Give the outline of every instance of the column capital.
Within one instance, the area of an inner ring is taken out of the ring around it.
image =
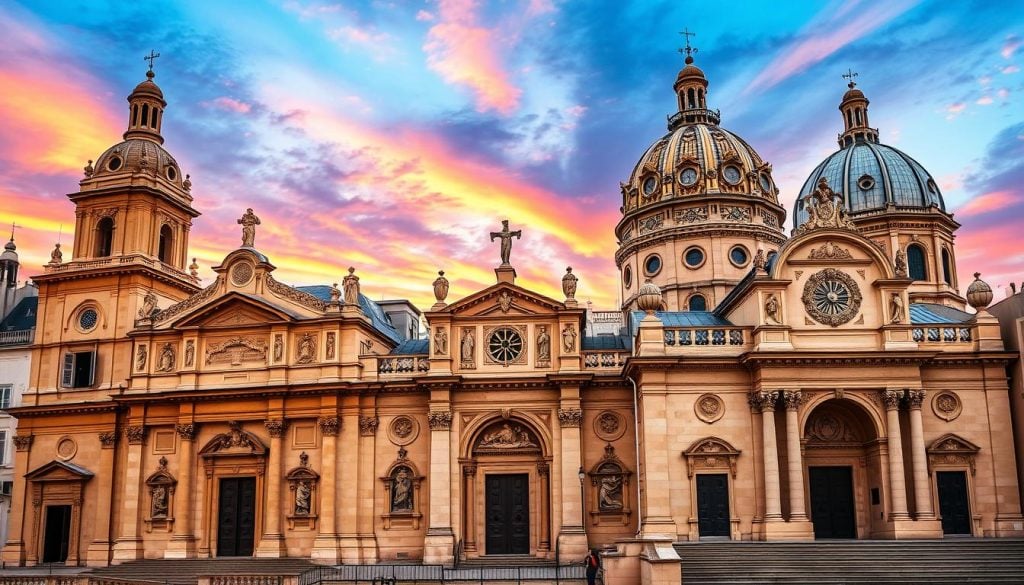
[[[190,441],[194,439],[196,432],[196,425],[193,423],[180,423],[175,425],[175,430],[182,440],[188,440]]]
[[[373,436],[376,434],[379,424],[379,419],[376,417],[360,416],[359,420],[360,436]]]
[[[582,421],[582,410],[578,408],[558,408],[558,417],[561,428],[580,428]]]
[[[922,389],[918,390],[907,390],[906,393],[907,404],[911,410],[919,410],[926,396],[926,391]]]
[[[881,398],[885,406],[886,410],[894,410],[898,409],[902,398],[902,393],[896,390],[887,389],[880,392]]]
[[[264,424],[269,433],[271,438],[282,438],[287,427],[286,421],[279,419],[269,419],[265,420]]]
[[[433,410],[428,413],[428,423],[431,430],[450,430],[452,420],[453,416],[451,410]]]
[[[113,448],[116,443],[117,437],[117,433],[113,431],[109,431],[105,432],[102,432],[97,435],[101,443],[102,448],[106,449]]]
[[[337,436],[340,429],[340,419],[336,416],[331,416],[329,417],[320,417],[318,420],[318,425],[320,428],[321,434],[325,436]]]
[[[17,435],[13,437],[13,441],[15,445],[17,451],[28,451],[33,443],[34,435],[29,434],[27,435]]]
[[[477,472],[477,465],[474,461],[474,463],[470,463],[464,464],[463,469],[463,474],[467,477],[474,477]]]
[[[784,403],[786,410],[791,410],[796,411],[800,405],[804,403],[804,396],[800,391],[796,390],[791,391],[787,390],[782,392],[782,400]]]
[[[129,426],[124,429],[124,434],[127,439],[129,444],[143,444],[145,437],[145,425],[132,425],[134,426]]]
[[[770,412],[774,411],[776,403],[779,399],[778,393],[774,391],[769,392],[763,391],[756,391],[748,394],[748,402],[753,412]]]

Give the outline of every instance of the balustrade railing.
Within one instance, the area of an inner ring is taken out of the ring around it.
[[[70,271],[121,265],[142,265],[198,283],[197,279],[173,266],[151,257],[139,254],[130,255],[116,256],[86,260],[76,260],[54,265],[47,264],[44,269],[46,274]]]
[[[971,327],[962,327],[936,326],[934,327],[916,327],[912,329],[912,337],[915,342],[922,343],[968,343],[972,341],[972,331]]]
[[[34,327],[33,329],[12,331],[6,331],[0,332],[0,346],[28,344],[32,343],[34,336]]]
[[[429,372],[430,367],[429,360],[426,356],[418,355],[400,355],[396,356],[384,356],[378,357],[378,374],[424,373]]]
[[[666,328],[664,332],[665,345],[671,347],[716,346],[744,346],[748,341],[748,335],[745,329],[717,327],[690,327],[688,328]]]
[[[626,360],[630,354],[624,351],[584,350],[583,355],[584,369],[616,368],[620,368],[625,365]]]

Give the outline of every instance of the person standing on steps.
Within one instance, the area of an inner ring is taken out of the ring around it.
[[[601,563],[600,552],[595,548],[590,550],[584,560],[587,581],[588,585],[595,585],[598,574],[601,568]]]

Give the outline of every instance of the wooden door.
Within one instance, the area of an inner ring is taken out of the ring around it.
[[[486,555],[507,554],[530,554],[529,531],[530,516],[529,511],[529,474],[505,474],[499,475],[487,474],[485,484],[486,528]]]
[[[239,478],[224,478],[220,480],[219,504],[218,511],[217,556],[252,556],[254,546],[256,506],[255,493],[255,477],[241,477]]]
[[[939,509],[944,534],[971,534],[971,522],[966,475],[963,471],[940,471],[935,473],[939,500]]]
[[[70,537],[71,513],[71,506],[67,505],[46,505],[43,550],[43,563],[62,563],[66,561],[68,556]]]
[[[730,536],[730,518],[728,488],[728,478],[726,474],[698,474],[696,478],[699,537]]]
[[[851,539],[856,537],[852,475],[852,467],[809,467],[812,522],[816,539]]]

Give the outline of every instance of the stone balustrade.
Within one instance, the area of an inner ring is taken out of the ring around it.
[[[34,338],[34,328],[27,330],[6,331],[0,332],[0,346],[24,345],[31,344]]]
[[[625,363],[630,354],[626,351],[604,350],[592,350],[583,352],[583,363],[585,369],[620,369]]]
[[[974,338],[972,327],[954,326],[925,326],[912,328],[912,339],[916,342],[926,344],[941,344],[964,343],[971,343]]]
[[[428,373],[430,368],[429,359],[423,355],[398,355],[396,356],[382,356],[377,359],[377,371],[379,375],[398,374],[405,374]]]
[[[198,283],[198,279],[170,265],[149,256],[138,254],[123,255],[87,260],[75,260],[55,265],[45,265],[45,273],[50,274],[89,269],[111,267],[126,265],[143,265],[174,276]]]
[[[666,328],[664,332],[664,341],[666,346],[682,348],[708,346],[741,346],[748,345],[751,341],[748,333],[745,329],[732,327],[687,327],[685,328]]]

